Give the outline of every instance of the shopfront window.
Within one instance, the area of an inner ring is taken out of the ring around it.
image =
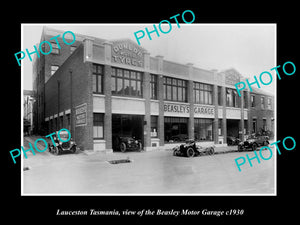
[[[207,104],[211,105],[212,103],[212,85],[205,84],[196,82],[194,82],[194,103],[199,104]]]
[[[199,119],[195,118],[194,121],[194,132],[195,140],[198,141],[213,141],[213,120],[211,119]]]
[[[158,116],[151,116],[151,137],[158,137]]]
[[[94,113],[93,116],[93,138],[98,139],[103,139],[104,137],[104,114],[98,113]]]
[[[175,101],[183,102],[187,102],[187,81],[184,80],[167,77],[164,77],[164,100]]]
[[[142,97],[142,74],[143,73],[134,71],[115,68],[112,68],[112,78],[111,82],[112,94],[114,95],[127,96],[138,97]]]
[[[93,92],[96,93],[101,93],[102,95],[103,91],[103,66],[95,64],[93,64]]]
[[[165,117],[164,119],[165,137],[165,141],[168,142],[184,142],[187,138],[188,140],[188,118],[172,117]]]

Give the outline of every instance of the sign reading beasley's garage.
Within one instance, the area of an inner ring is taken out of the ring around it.
[[[87,104],[85,103],[80,105],[79,105],[75,107],[75,126],[86,126],[87,124]]]
[[[190,107],[189,105],[179,104],[173,104],[165,103],[164,106],[164,111],[167,113],[171,113],[186,114],[190,112]],[[214,115],[214,108],[212,105],[211,107],[209,106],[195,105],[194,108],[194,114],[196,117],[198,113],[199,114],[210,115],[210,116]]]

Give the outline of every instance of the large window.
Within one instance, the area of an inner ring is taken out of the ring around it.
[[[199,104],[212,104],[212,85],[205,84],[196,82],[194,82],[194,103]]]
[[[98,113],[94,113],[93,116],[93,138],[98,139],[103,139],[104,137],[104,114]]]
[[[93,92],[96,93],[101,93],[102,95],[103,91],[103,66],[95,64],[93,64]]]
[[[269,96],[267,99],[267,109],[272,109],[271,102],[271,98]]]
[[[239,107],[238,104],[238,95],[236,90],[235,89],[227,88],[226,89],[226,106],[229,107]]]
[[[51,54],[59,54],[60,52],[59,48],[58,47],[57,43],[55,43],[51,42],[52,49]]]
[[[151,137],[158,137],[158,116],[151,116]]]
[[[155,75],[151,74],[150,87],[150,98],[153,99],[157,99],[157,75]]]
[[[112,77],[111,84],[112,94],[115,95],[127,96],[138,97],[142,97],[142,74],[143,73],[134,71],[121,69],[113,68],[112,69]]]
[[[251,99],[250,99],[251,101],[250,105],[251,103],[251,107],[255,107],[255,96],[253,95],[251,95]]]
[[[184,142],[187,138],[188,140],[188,118],[172,117],[165,117],[164,119],[165,139],[166,142]]]
[[[177,101],[183,102],[187,102],[187,82],[184,80],[166,77],[164,77],[164,100]]]
[[[59,66],[55,65],[51,65],[51,77],[59,68]]]
[[[261,109],[265,109],[265,98],[263,97],[261,97]]]
[[[194,132],[195,140],[200,141],[212,141],[213,139],[213,120],[211,119],[199,119],[195,118],[194,121]]]

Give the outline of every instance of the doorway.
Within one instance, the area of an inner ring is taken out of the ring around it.
[[[143,127],[144,116],[142,115],[137,115],[117,114],[113,114],[112,117],[112,139],[114,152],[116,150],[114,147],[118,138],[121,137],[133,137],[133,138],[141,140],[143,146],[144,146],[144,142]]]

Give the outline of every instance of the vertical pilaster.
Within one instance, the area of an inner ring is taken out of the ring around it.
[[[244,91],[242,91],[241,94],[240,98],[241,114],[240,126],[241,134],[241,140],[244,141]]]
[[[188,127],[188,131],[189,139],[194,139],[194,103],[193,86],[193,81],[192,77],[193,73],[193,64],[189,63],[187,64],[188,68],[188,79],[189,77],[188,84],[188,88],[187,92],[188,96],[187,97],[189,104],[190,109],[189,112]]]
[[[144,127],[144,150],[147,150],[150,146],[151,148],[151,111],[150,92],[150,84],[151,76],[149,72],[145,72],[144,74],[143,81],[143,97],[145,100],[145,108]],[[147,52],[144,53],[145,70],[148,71],[150,62],[149,53]]]
[[[104,44],[105,50],[105,59],[106,65],[104,65],[104,84],[105,104],[104,127],[104,137],[106,144],[106,152],[112,152],[112,105],[111,84],[111,67],[110,65],[111,61],[111,57],[107,57],[111,54],[111,45],[113,45],[109,42],[105,42]]]
[[[159,75],[158,78],[158,93],[159,107],[158,126],[158,130],[160,142],[160,146],[164,146],[164,95],[163,90],[164,92],[163,80],[163,76],[161,75]],[[159,74],[163,73],[162,72],[163,66],[163,57],[161,56],[156,56],[157,59],[158,57],[158,70]]]
[[[222,100],[223,113],[222,122],[222,127],[223,139],[224,137],[223,143],[226,144],[227,142],[227,126],[226,109],[226,87],[224,86],[222,86],[221,90],[222,94],[221,92]]]
[[[212,70],[214,78],[213,93],[213,98],[214,112],[213,129],[213,139],[215,144],[218,144],[219,140],[218,130],[219,128],[218,108],[218,87],[217,82],[218,84],[218,79],[217,70]]]

